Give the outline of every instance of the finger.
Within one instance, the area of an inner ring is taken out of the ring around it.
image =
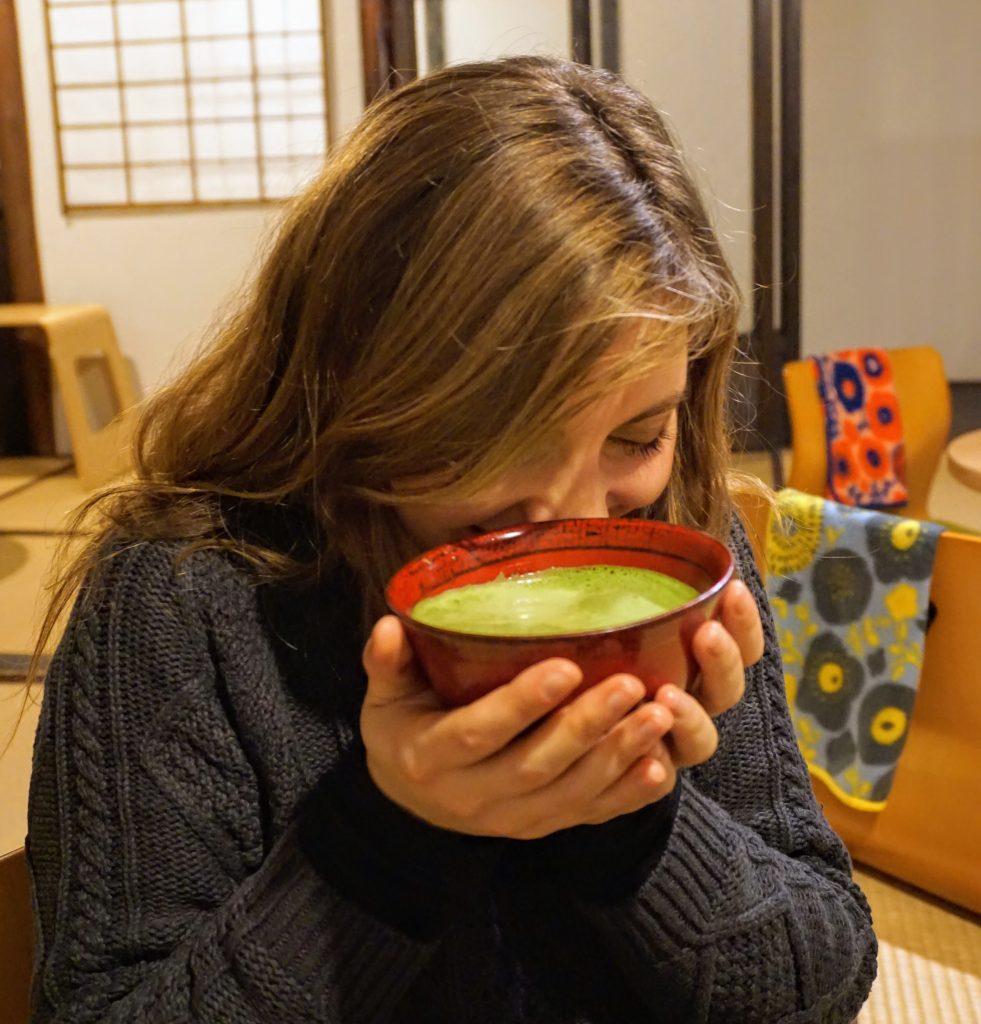
[[[660,750],[654,754],[642,756],[634,761],[609,788],[593,798],[588,807],[580,810],[577,801],[571,801],[565,810],[563,802],[556,795],[554,786],[521,799],[516,812],[525,820],[515,828],[520,838],[537,838],[562,829],[582,824],[600,824],[616,817],[642,809],[667,795],[676,783],[676,772],[669,755],[662,741],[656,741]]]
[[[580,801],[597,797],[612,786],[642,757],[666,751],[662,740],[674,725],[674,716],[664,705],[647,701],[623,718],[602,740],[573,764],[549,790],[550,798],[560,804],[567,799]]]
[[[745,689],[745,670],[741,651],[737,643],[720,622],[710,621],[700,626],[693,639],[692,650],[701,671],[701,682],[698,692],[698,700],[710,716],[715,716],[734,706],[741,698]]]
[[[690,695],[672,685],[661,687],[656,696],[656,701],[665,705],[672,713],[674,720],[667,742],[675,765],[679,767],[688,767],[706,762],[715,752],[718,745],[718,732],[711,718],[702,705]]]
[[[402,625],[394,615],[386,615],[375,624],[363,653],[363,664],[368,677],[368,687],[364,703],[374,707],[381,707],[426,692],[430,687],[416,665],[412,651]]]
[[[721,620],[722,624],[734,639],[740,650],[744,667],[754,665],[764,654],[764,640],[758,605],[744,582],[736,580],[730,584],[723,595]]]
[[[611,787],[596,800],[592,824],[600,824],[618,816],[635,812],[664,798],[673,790],[677,782],[677,771],[662,743],[661,749],[640,759]]]
[[[439,716],[417,741],[417,755],[425,764],[450,769],[473,765],[498,753],[519,735],[554,709],[573,692],[582,680],[582,673],[576,665],[566,659],[555,658],[541,662],[523,671],[509,683],[494,690],[468,705]]]
[[[524,793],[539,789],[556,779],[604,740],[646,694],[645,688],[639,680],[630,675],[618,675],[609,678],[584,692],[488,766],[488,773],[497,776],[498,782],[515,792]]]

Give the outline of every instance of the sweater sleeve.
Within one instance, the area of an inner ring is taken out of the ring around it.
[[[38,941],[34,1021],[256,1023],[264,1020],[383,1022],[432,954],[432,936],[410,936],[352,898],[304,851],[300,826],[319,836],[320,859],[329,860],[330,829],[356,829],[356,823],[303,819],[322,812],[316,801],[306,801],[288,827],[273,830],[268,823],[283,812],[269,805],[248,731],[233,714],[214,650],[216,641],[198,613],[199,601],[175,576],[170,556],[142,547],[117,553],[101,584],[79,601],[49,671],[35,754],[29,815],[28,853],[35,889]],[[433,847],[426,836],[417,840],[423,858]],[[357,844],[334,832],[346,850]]]
[[[768,604],[743,529],[735,526],[732,544],[743,578],[756,597],[763,619],[766,644],[765,658],[748,670],[744,700],[719,719],[720,745],[715,757],[697,769],[680,773],[676,812],[653,868],[629,895],[615,901],[595,898],[570,885],[552,906],[559,913],[571,906],[593,937],[611,971],[621,971],[633,999],[663,1020],[719,1024],[787,1021],[844,1024],[855,1019],[875,977],[877,948],[867,901],[852,880],[850,858],[816,803],[796,742],[785,698],[781,660]]]

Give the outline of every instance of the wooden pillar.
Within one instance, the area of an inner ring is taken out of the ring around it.
[[[754,281],[751,353],[757,365],[756,430],[774,454],[774,478],[778,485],[783,481],[777,452],[789,443],[789,428],[782,382],[783,363],[800,358],[801,121],[801,0],[752,0],[752,114]],[[779,89],[779,111],[775,110],[775,84]],[[779,238],[779,258],[775,242]]]
[[[775,343],[773,292],[774,270],[774,211],[775,199],[773,181],[773,56],[774,24],[772,0],[752,0],[752,37],[751,52],[752,74],[752,173],[753,189],[752,212],[754,288],[752,310],[751,354],[756,364],[756,392],[753,397],[756,410],[755,432],[768,441],[773,438],[774,403],[773,380],[780,370],[774,359]]]
[[[443,0],[426,0],[425,7],[426,48],[428,67],[431,71],[437,69],[445,65],[445,42],[444,9]]]
[[[413,0],[361,0],[362,53],[363,57],[365,100],[368,104],[376,97],[417,77],[418,70],[415,35],[415,17]]]
[[[571,52],[573,61],[583,64],[592,64],[591,17],[590,0],[570,0],[571,30]]]
[[[619,74],[620,67],[619,0],[600,0],[600,62],[602,66]]]
[[[780,73],[780,272],[780,328],[781,352],[784,362],[800,359],[801,214],[801,0],[782,0],[779,29]]]
[[[0,0],[0,204],[5,251],[0,254],[3,264],[0,270],[0,301],[39,302],[44,299],[34,220],[28,131],[22,86],[17,27],[13,0]],[[32,454],[51,454],[54,450],[50,369],[46,351],[32,332],[9,332],[0,335],[0,361],[3,365],[0,401],[6,412],[7,432],[16,448]]]

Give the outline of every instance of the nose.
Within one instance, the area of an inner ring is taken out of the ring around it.
[[[579,468],[567,467],[542,478],[534,496],[525,500],[523,511],[527,522],[536,522],[568,518],[606,518],[610,515],[607,483],[597,467],[584,466]]]

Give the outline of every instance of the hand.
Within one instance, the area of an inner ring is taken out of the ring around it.
[[[530,667],[508,683],[464,707],[445,710],[418,669],[399,620],[388,615],[377,622],[363,656],[369,682],[360,720],[369,770],[377,787],[393,802],[435,826],[470,834],[532,839],[581,824],[597,824],[644,807],[669,793],[676,779],[671,756],[663,739],[675,723],[675,716],[664,702],[642,702],[645,688],[630,675],[613,675],[559,708],[581,681],[581,670],[565,659],[551,659]]]
[[[759,611],[750,591],[742,581],[734,581],[724,591],[721,602],[721,621],[709,621],[700,626],[693,637],[693,654],[701,669],[700,683],[692,694],[670,685],[662,687],[656,694],[655,701],[662,704],[674,714],[675,722],[667,741],[672,767],[687,767],[706,762],[714,753],[718,744],[718,734],[712,718],[739,703],[745,688],[745,669],[763,656],[764,641]]]

